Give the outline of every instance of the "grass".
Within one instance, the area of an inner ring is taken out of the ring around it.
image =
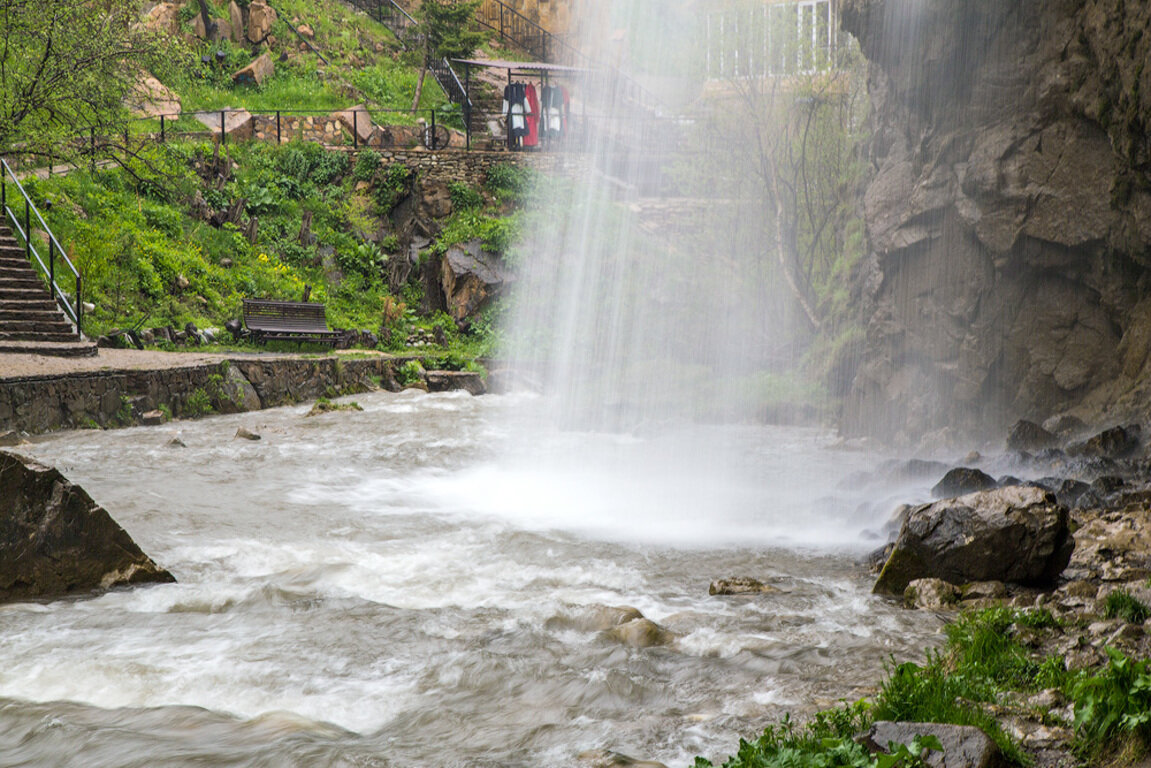
[[[1107,665],[1098,671],[1068,672],[1061,657],[1039,658],[1015,638],[1021,630],[1058,630],[1060,624],[1046,609],[1021,610],[999,607],[964,613],[946,628],[947,642],[941,651],[928,654],[925,664],[893,663],[873,703],[861,702],[817,713],[811,722],[801,727],[787,717],[751,742],[741,740],[739,752],[723,763],[724,768],[781,768],[793,766],[846,766],[872,768],[879,758],[862,754],[848,742],[878,720],[946,723],[979,727],[997,744],[1012,765],[1029,766],[1033,760],[1003,730],[991,711],[1011,693],[1028,694],[1049,688],[1059,688],[1074,704],[1075,754],[1088,765],[1127,764],[1128,757],[1145,755],[1151,745],[1151,660],[1136,660],[1109,648]],[[696,768],[707,768],[712,763],[697,757]]]
[[[1151,617],[1151,609],[1125,590],[1119,589],[1107,594],[1104,605],[1104,616],[1108,619],[1120,618],[1129,623],[1139,624]]]

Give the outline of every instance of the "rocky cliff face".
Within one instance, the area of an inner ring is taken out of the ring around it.
[[[1014,418],[1042,419],[1068,410],[1088,421],[1139,419],[1151,414],[1151,284],[1151,66],[1151,4],[1123,0],[843,0],[843,25],[859,39],[870,64],[869,82],[875,109],[871,156],[874,174],[863,201],[872,253],[863,275],[868,331],[867,348],[844,414],[844,431],[910,442],[948,429],[953,438],[1000,434]]]

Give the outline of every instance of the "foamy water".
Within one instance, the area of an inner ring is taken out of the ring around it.
[[[830,437],[813,429],[678,426],[642,436],[523,431],[541,402],[534,398],[406,393],[361,395],[364,411],[305,418],[303,407],[121,431],[61,434],[22,448],[84,486],[178,582],[84,599],[0,607],[0,765],[174,766],[297,765],[575,766],[585,750],[606,749],[683,766],[695,755],[722,756],[789,709],[800,712],[877,683],[887,656],[915,656],[936,630],[932,621],[869,596],[869,579],[853,559],[874,544],[865,535],[890,513],[890,504],[838,487],[842,478],[875,465],[879,458],[833,448]],[[598,606],[633,606],[677,636],[667,648],[632,648],[579,626],[578,618]],[[710,580],[748,575],[776,585],[782,592],[753,599],[708,597]],[[231,439],[240,425],[264,435],[259,443]],[[177,432],[187,448],[166,445]]]

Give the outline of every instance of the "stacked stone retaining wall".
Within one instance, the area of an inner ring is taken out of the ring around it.
[[[253,409],[257,402],[243,397],[227,383],[238,381],[229,368],[242,375],[258,398],[259,408],[269,408],[318,398],[359,393],[377,388],[399,391],[395,373],[403,358],[337,359],[233,359],[217,364],[150,370],[124,370],[0,380],[0,433],[11,431],[41,433],[64,429],[117,427],[135,424],[148,411],[165,410],[173,417],[202,415],[202,403],[210,402],[214,412],[236,412]]]

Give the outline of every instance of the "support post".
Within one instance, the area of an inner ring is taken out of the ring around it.
[[[470,98],[470,64],[465,64],[465,83],[464,102],[465,122],[466,144],[466,150],[470,151],[471,139],[471,112],[472,106]]]
[[[54,295],[56,291],[54,268],[54,259],[55,255],[53,239],[49,234],[48,243],[49,271],[49,287]]]
[[[276,131],[277,145],[282,144],[281,131],[281,114],[278,109],[276,112]]]
[[[165,143],[166,139],[165,119],[165,115],[161,113],[160,117],[161,139],[161,143]]]
[[[353,149],[358,149],[358,109],[352,109],[353,121]]]
[[[30,239],[31,235],[30,222],[30,202],[26,197],[25,202],[25,211],[24,234],[26,249],[26,258],[31,259],[31,244]]]
[[[77,272],[76,281],[76,295],[75,299],[76,303],[75,309],[77,321],[77,335],[82,338],[83,306],[82,276]]]
[[[434,150],[438,149],[437,143],[436,126],[436,113],[434,107],[431,111],[431,146],[428,148]]]
[[[220,110],[220,141],[222,147],[226,142],[226,125],[225,121],[226,117],[225,110]]]

